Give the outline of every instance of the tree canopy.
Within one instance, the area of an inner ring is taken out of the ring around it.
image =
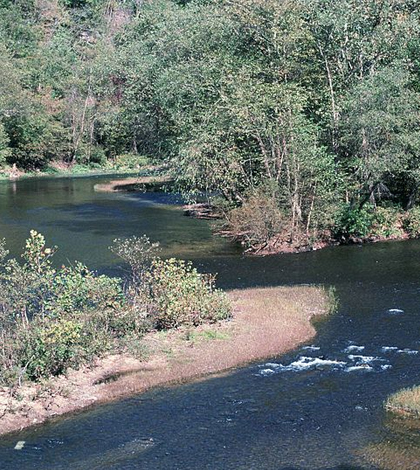
[[[416,0],[184,0],[1,0],[0,11],[0,164],[14,164],[24,169],[45,168],[52,161],[99,165],[122,154],[140,155],[170,165],[180,188],[193,194],[204,191],[222,196],[232,211],[256,201],[274,207],[284,220],[288,239],[317,237],[341,223],[349,212],[356,216],[363,209],[373,212],[380,206],[388,210],[411,210],[418,201],[420,174],[419,96],[420,90],[420,9]]]

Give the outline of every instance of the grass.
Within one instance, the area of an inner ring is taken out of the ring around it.
[[[228,340],[231,336],[227,333],[226,333],[211,329],[207,329],[203,331],[194,331],[188,330],[185,335],[185,339],[193,343],[197,343],[201,341],[225,340]]]
[[[420,417],[420,386],[414,386],[414,387],[403,389],[392,395],[387,399],[384,405],[386,410],[397,414],[410,416],[413,417]]]

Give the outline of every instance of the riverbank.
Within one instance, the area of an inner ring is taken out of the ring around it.
[[[94,187],[96,191],[105,192],[124,192],[155,191],[160,191],[172,184],[174,179],[165,174],[160,175],[156,175],[130,177],[128,178],[112,180],[106,183],[100,184],[96,184]],[[155,167],[154,170],[158,170]]]
[[[403,389],[390,396],[387,400],[384,405],[386,410],[393,413],[401,416],[405,416],[415,418],[420,418],[420,386],[415,386],[411,388]]]
[[[330,295],[322,288],[309,286],[291,287],[261,288],[231,291],[229,295],[233,305],[233,320],[210,325],[159,332],[151,332],[144,337],[139,346],[145,359],[141,360],[125,355],[110,356],[97,361],[95,365],[77,370],[70,370],[67,374],[38,385],[29,384],[15,389],[0,388],[0,415],[1,423],[0,434],[4,434],[42,423],[55,417],[142,392],[154,387],[170,384],[177,384],[224,371],[261,359],[276,356],[296,347],[300,343],[310,340],[316,332],[311,320],[316,316],[328,313],[331,305]]]
[[[125,156],[121,156],[103,165],[86,165],[74,163],[75,164],[67,164],[63,162],[51,162],[48,166],[41,170],[30,171],[26,171],[16,167],[16,165],[0,168],[0,180],[13,180],[30,178],[58,176],[59,177],[68,177],[106,175],[115,175],[119,174],[124,175],[136,174],[143,172],[155,171],[157,167],[150,162],[146,157],[128,158]]]

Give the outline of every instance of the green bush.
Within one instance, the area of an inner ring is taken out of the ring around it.
[[[112,168],[118,170],[138,170],[143,167],[150,163],[147,157],[136,154],[130,153],[119,155],[112,160],[108,161],[108,165]]]
[[[97,275],[81,263],[76,262],[73,266],[54,269],[51,259],[56,249],[46,247],[44,236],[32,230],[22,255],[23,265],[15,259],[8,259],[4,241],[0,241],[0,345],[0,383],[10,385],[24,379],[37,380],[64,373],[68,367],[77,367],[111,350],[118,351],[127,348],[139,350],[139,346],[134,344],[147,331],[153,328],[172,328],[183,324],[196,325],[206,321],[213,322],[230,316],[230,306],[226,296],[214,288],[214,277],[201,274],[188,262],[173,259],[161,260],[156,255],[158,244],[152,243],[146,236],[116,241],[113,251],[130,265],[132,275],[124,289],[121,279]]]
[[[362,208],[354,208],[349,205],[345,205],[337,215],[333,232],[335,236],[347,239],[354,237],[366,237],[371,231],[374,219],[374,215],[371,206],[365,206]]]
[[[408,211],[405,218],[403,222],[403,226],[405,230],[411,238],[416,238],[420,236],[420,207],[414,207]]]
[[[124,303],[124,295],[121,286],[121,281],[117,278],[110,278],[104,275],[98,276],[81,263],[77,262],[71,267],[62,267],[55,275],[50,287],[50,295],[46,303],[45,309],[50,314],[55,316],[67,312],[87,310],[102,310],[110,308],[116,309],[122,307]]]
[[[113,244],[110,248],[110,250],[124,261],[129,266],[131,282],[137,286],[141,284],[146,273],[149,271],[152,260],[156,259],[160,250],[159,243],[153,242],[145,235],[139,237],[135,236],[125,239],[115,239]]]
[[[150,294],[152,302],[152,306],[157,328],[161,329],[172,328],[182,325],[198,325],[204,322],[213,322],[228,318],[231,311],[226,295],[214,287],[214,277],[198,273],[191,263],[172,258],[168,260],[157,259],[153,261],[147,280],[150,286]]]
[[[375,236],[388,238],[401,236],[403,231],[400,222],[400,212],[397,207],[390,206],[392,207],[377,207],[373,215],[372,228],[372,234]]]
[[[60,319],[53,321],[49,321],[45,320],[35,321],[30,330],[29,329],[23,334],[24,338],[24,346],[21,359],[21,365],[24,369],[26,376],[30,379],[37,379],[63,373],[70,366],[77,366],[81,360],[80,353],[83,349],[82,323],[74,320],[66,319]]]
[[[97,275],[82,264],[77,262],[71,267],[62,267],[58,270],[54,269],[51,262],[55,249],[46,247],[44,237],[35,231],[31,231],[22,256],[25,263],[21,264],[15,259],[7,259],[7,252],[4,242],[0,243],[0,322],[1,338],[3,347],[0,353],[0,382],[8,383],[19,378],[37,379],[62,373],[70,366],[76,366],[102,354],[114,345],[115,341],[127,332],[140,332],[138,325],[130,316],[135,313],[126,308],[126,302],[120,279]]]

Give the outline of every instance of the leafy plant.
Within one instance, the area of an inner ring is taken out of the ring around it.
[[[214,287],[214,276],[200,274],[189,262],[172,258],[168,260],[155,259],[146,280],[150,287],[150,297],[152,301],[152,310],[157,328],[162,329],[173,328],[182,325],[198,325],[204,322],[212,322],[228,318],[232,312],[226,295]]]
[[[420,207],[415,207],[408,211],[403,223],[404,228],[411,238],[416,238],[420,236]]]
[[[370,232],[373,224],[374,216],[370,207],[365,205],[363,208],[354,208],[349,205],[345,205],[339,213],[338,213],[334,229],[335,236],[347,239],[353,237],[366,237]]]

